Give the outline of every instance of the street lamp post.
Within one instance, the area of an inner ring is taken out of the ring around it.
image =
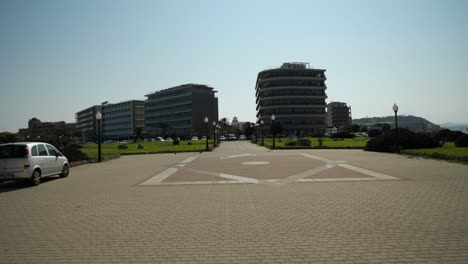
[[[204,119],[204,121],[206,129],[206,151],[210,150],[209,149],[208,142],[208,122],[209,120],[207,116]]]
[[[275,131],[276,133],[275,129],[274,124],[275,126],[275,116],[276,115],[272,114],[271,119],[272,123],[271,125],[271,129],[273,136],[273,149],[275,149]]]
[[[100,111],[98,111],[95,116],[97,121],[98,137],[98,162],[101,162],[101,129],[100,122],[101,124],[102,115]]]
[[[392,108],[395,114],[395,130],[396,144],[395,142],[396,152],[399,153],[400,153],[399,146],[399,137],[398,130],[397,113],[399,108],[398,105],[397,106],[395,102]]]
[[[264,143],[264,134],[263,127],[264,123],[263,118],[261,121],[260,119],[261,131],[261,144],[263,147]]]
[[[254,126],[254,132],[255,140],[255,144],[257,144],[258,140],[258,124],[255,123]]]
[[[213,150],[216,146],[216,124],[217,126],[216,121],[213,121],[212,126],[213,124]]]
[[[216,125],[217,131],[217,138],[216,136],[217,140],[217,145],[221,144],[220,143],[220,128],[221,128],[218,124]]]

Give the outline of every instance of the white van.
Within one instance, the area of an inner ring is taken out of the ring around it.
[[[30,181],[32,185],[39,185],[42,177],[57,175],[61,177],[67,177],[69,174],[69,163],[67,158],[53,146],[47,143],[35,142],[19,142],[17,143],[0,144],[0,182],[12,180],[22,180],[26,179]]]

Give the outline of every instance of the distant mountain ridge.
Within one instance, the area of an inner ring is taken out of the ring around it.
[[[392,116],[386,116],[384,117],[370,117],[355,119],[352,120],[353,124],[362,124],[381,123],[394,123],[396,117]],[[416,116],[408,115],[398,115],[398,123],[419,123],[430,124],[435,126],[437,125],[433,123],[424,118]]]
[[[413,131],[418,132],[432,132],[440,130],[440,126],[433,123],[424,118],[410,115],[398,115],[398,127],[403,128],[407,128]],[[369,117],[357,119],[353,119],[351,123],[356,124],[363,126],[367,126],[370,127],[380,123],[390,124],[391,127],[394,127],[395,123],[395,116],[386,116],[384,117]]]

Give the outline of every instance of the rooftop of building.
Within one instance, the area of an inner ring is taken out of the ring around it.
[[[137,102],[144,103],[144,100],[125,100],[127,101],[122,101],[115,103],[107,103],[107,102],[104,104],[102,105],[105,106],[114,105],[118,105],[127,103],[132,102]]]
[[[197,88],[210,90],[214,92],[215,93],[217,93],[217,91],[215,91],[213,87],[207,86],[209,85],[190,83],[186,83],[188,84],[183,84],[176,86],[153,92],[146,95],[144,96],[152,95],[150,94],[155,94],[169,92],[190,88]]]
[[[344,107],[347,106],[347,103],[343,102],[331,102],[326,105],[328,106],[340,106]]]
[[[260,73],[268,71],[281,70],[305,70],[318,71],[322,71],[322,72],[326,71],[325,69],[315,68],[310,66],[310,63],[306,62],[285,62],[279,67],[270,67],[260,72]]]

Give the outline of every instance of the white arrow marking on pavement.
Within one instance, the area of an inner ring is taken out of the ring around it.
[[[139,185],[157,185],[167,178],[179,170],[176,168],[169,168],[151,178],[144,182]]]

